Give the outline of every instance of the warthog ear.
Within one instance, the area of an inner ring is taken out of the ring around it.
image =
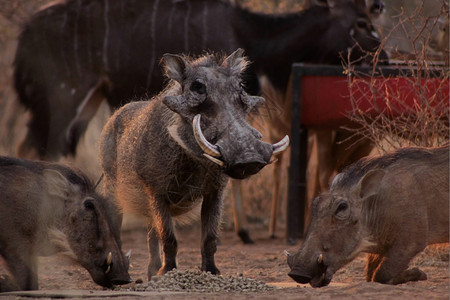
[[[362,198],[366,198],[376,194],[378,193],[381,181],[385,175],[385,171],[380,169],[376,169],[368,172],[362,177],[357,186],[356,189],[357,194]]]
[[[247,59],[243,56],[244,52],[244,50],[240,48],[239,48],[231,54],[223,61],[222,66],[227,67],[230,69],[232,75],[236,75],[241,73],[241,72],[245,70],[248,65],[248,63]]]
[[[47,186],[47,193],[52,196],[54,196],[60,198],[67,198],[69,192],[72,187],[71,183],[59,172],[53,169],[44,169],[43,171],[43,175],[45,179]]]
[[[175,80],[181,84],[183,80],[186,76],[185,75],[188,71],[190,67],[188,61],[187,63],[186,59],[179,55],[169,54],[167,53],[163,55],[162,62],[164,67],[165,73],[166,76],[171,79]]]

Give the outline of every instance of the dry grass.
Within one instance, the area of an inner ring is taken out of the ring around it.
[[[370,139],[381,153],[392,149],[411,145],[429,147],[441,145],[449,141],[449,90],[448,47],[437,52],[427,47],[438,38],[444,38],[436,35],[436,30],[440,30],[441,19],[446,19],[448,25],[448,4],[442,0],[441,14],[437,16],[428,16],[424,15],[423,5],[419,7],[411,14],[402,13],[398,18],[399,22],[392,30],[401,29],[410,45],[412,53],[401,53],[393,48],[390,57],[394,59],[394,63],[408,70],[399,76],[403,79],[397,81],[392,85],[393,79],[377,77],[372,74],[357,74],[353,68],[348,67],[348,81],[353,111],[349,114],[349,118],[360,126],[356,129],[350,129],[357,137]],[[368,107],[364,106],[368,98],[371,105]],[[383,43],[390,37],[388,33]],[[413,99],[407,103],[406,98]]]

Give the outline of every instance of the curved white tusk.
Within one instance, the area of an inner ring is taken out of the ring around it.
[[[208,154],[204,153],[203,152],[203,156],[207,157],[210,160],[218,165],[222,167],[224,166],[224,162]]]
[[[288,257],[292,255],[286,250],[284,250],[285,257],[286,256]]]
[[[110,272],[111,268],[111,267],[109,264],[105,272],[105,274],[108,274]]]
[[[112,254],[110,251],[107,256],[106,263],[108,266],[111,265],[112,261]]]
[[[213,157],[221,157],[221,155],[217,146],[210,143],[204,136],[201,129],[200,122],[201,115],[199,114],[198,114],[194,117],[193,122],[193,129],[195,138],[198,144],[205,153]]]
[[[125,255],[125,256],[129,261],[131,257],[131,250],[129,250]]]
[[[272,145],[273,147],[273,154],[271,155],[276,155],[287,149],[287,148],[289,145],[289,138],[287,134],[283,139],[279,141],[279,142]]]
[[[322,264],[323,260],[323,256],[324,255],[320,254],[317,260],[318,265],[319,264]]]

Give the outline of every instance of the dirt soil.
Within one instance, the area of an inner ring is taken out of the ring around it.
[[[428,280],[395,286],[364,282],[364,255],[360,256],[344,268],[337,272],[329,286],[320,288],[297,284],[287,276],[289,270],[283,252],[286,248],[290,252],[296,251],[299,245],[291,246],[286,244],[284,237],[269,239],[266,230],[256,229],[251,231],[255,244],[244,246],[233,231],[227,230],[221,233],[221,242],[216,253],[216,262],[223,276],[236,276],[241,275],[268,283],[274,283],[281,288],[271,291],[244,293],[221,293],[139,292],[128,293],[106,290],[94,283],[86,270],[60,255],[40,258],[39,281],[40,289],[39,293],[18,293],[14,295],[0,295],[0,298],[44,297],[45,298],[79,297],[132,299],[141,296],[161,299],[298,299],[449,299],[449,252],[448,243],[430,247],[416,257],[411,265],[420,267],[428,276]],[[146,280],[146,272],[148,257],[146,242],[146,232],[142,227],[123,231],[122,239],[124,251],[132,250],[130,273],[133,280]],[[187,229],[178,230],[179,249],[178,260],[179,270],[198,270],[201,262],[200,249],[200,231],[195,225]]]

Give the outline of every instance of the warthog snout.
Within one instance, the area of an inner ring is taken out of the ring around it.
[[[232,165],[228,167],[226,171],[225,171],[230,177],[238,179],[243,179],[248,177],[259,172],[263,167],[267,165],[267,162],[260,160],[254,160],[256,161],[251,161],[243,163],[237,163]]]
[[[295,281],[302,284],[305,284],[310,282],[312,278],[310,275],[306,274],[303,271],[305,270],[302,270],[295,268],[287,275],[290,277]]]
[[[116,253],[116,258],[110,251],[104,260],[103,264],[99,267],[95,269],[88,270],[91,274],[94,281],[98,284],[105,287],[111,287],[114,285],[120,285],[127,284],[132,282],[131,278],[127,271],[128,269],[130,257],[130,252],[124,255],[121,253]]]
[[[315,287],[319,287],[328,285],[331,280],[332,274],[327,274],[328,268],[324,262],[323,255],[313,256],[312,260],[304,257],[305,253],[299,253],[292,255],[286,252],[289,268],[290,266],[291,270],[288,274],[293,280],[299,283],[304,284],[310,283],[311,286]]]
[[[122,285],[127,284],[132,282],[132,280],[128,274],[122,274],[116,278],[112,278],[111,281],[112,284],[115,285]]]
[[[193,129],[194,135],[199,146],[204,151],[203,155],[218,165],[224,168],[224,172],[231,177],[237,179],[244,179],[259,172],[265,166],[275,160],[274,156],[285,150],[289,145],[289,137],[285,136],[282,140],[274,144],[265,143],[255,136],[255,131],[251,129],[242,130],[234,136],[233,134],[227,135],[227,138],[222,138],[218,143],[214,144],[210,143],[203,134],[201,127],[201,115],[199,114],[193,118]]]

